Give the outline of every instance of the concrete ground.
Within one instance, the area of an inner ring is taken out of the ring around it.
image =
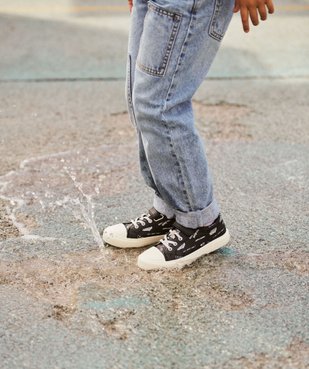
[[[0,141],[0,368],[66,368],[192,369],[267,368],[301,369],[309,367],[308,318],[308,223],[309,128],[308,123],[309,67],[308,63],[309,1],[278,1],[276,14],[249,34],[242,34],[239,17],[235,16],[209,77],[201,86],[194,97],[196,124],[204,141],[215,183],[215,192],[232,237],[230,245],[179,271],[143,272],[136,267],[139,250],[125,251],[103,246],[99,233],[107,225],[136,217],[151,206],[152,193],[145,186],[139,172],[135,132],[128,118],[124,96],[125,59],[129,17],[125,0],[110,1],[52,0],[0,0]]]

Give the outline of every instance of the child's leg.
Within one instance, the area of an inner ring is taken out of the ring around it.
[[[136,124],[135,114],[132,102],[132,92],[134,84],[134,80],[136,61],[139,48],[141,35],[142,35],[144,19],[148,9],[147,1],[135,0],[131,15],[127,59],[127,68],[125,90],[126,100],[131,122],[136,129],[137,133],[140,167],[141,173],[147,185],[155,191],[156,196],[160,196],[154,180],[149,166],[140,132]],[[174,216],[174,210],[169,205],[165,204],[164,209],[161,205],[161,212],[170,218]]]
[[[214,197],[212,181],[202,142],[194,126],[191,98],[205,77],[219,47],[220,42],[231,19],[234,0],[193,0],[189,1],[167,0],[149,1],[146,14],[145,1],[135,0],[135,10],[132,21],[136,23],[131,40],[131,66],[136,63],[136,68],[131,81],[134,119],[141,142],[143,175],[150,179],[155,191],[154,207],[163,214],[166,208],[175,209],[176,221],[186,227],[195,228],[212,223],[219,213],[219,207]]]
[[[174,209],[166,205],[165,211],[160,213],[154,208],[149,209],[147,213],[143,214],[137,218],[127,222],[115,224],[104,229],[102,236],[104,242],[120,248],[141,247],[148,246],[159,242],[160,239],[165,236],[172,227],[174,223]],[[141,136],[141,133],[136,124],[135,113],[132,102],[132,91],[135,79],[135,68],[137,56],[139,48],[141,35],[143,30],[144,19],[148,9],[147,1],[143,0],[134,0],[134,5],[131,17],[131,22],[128,47],[127,68],[125,90],[129,114],[132,123],[136,129],[139,147],[140,169],[147,185],[151,187],[159,197],[159,193],[150,168]]]

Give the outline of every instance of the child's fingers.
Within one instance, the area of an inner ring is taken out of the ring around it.
[[[272,0],[265,0],[265,3],[268,9],[268,13],[272,14],[273,12],[274,14],[274,6]]]
[[[233,12],[236,13],[240,10],[240,6],[239,5],[235,5],[233,9]]]
[[[257,9],[256,7],[250,7],[249,10],[250,18],[253,25],[256,26],[259,24],[259,21]]]
[[[267,19],[267,13],[264,1],[263,3],[259,3],[258,8],[258,9],[260,16],[261,20],[263,20],[263,21]]]
[[[235,0],[234,9],[233,7],[233,12],[236,13],[240,10],[239,0]]]
[[[249,27],[249,18],[255,27],[259,24],[259,15],[261,20],[267,20],[267,9],[269,14],[273,14],[274,10],[273,0],[235,0],[234,8],[233,11],[236,12],[240,10],[243,27],[245,32],[249,32],[250,28]]]
[[[240,10],[241,18],[243,26],[243,28],[244,32],[248,33],[250,29],[249,26],[249,13],[247,7],[241,7]]]

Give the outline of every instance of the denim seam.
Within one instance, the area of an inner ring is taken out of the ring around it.
[[[183,179],[183,174],[181,169],[180,162],[175,150],[171,136],[171,133],[168,125],[163,113],[163,111],[161,111],[162,119],[167,132],[167,137],[168,137],[172,153],[172,156],[176,159],[175,161],[178,171],[179,176],[178,176],[184,189],[184,193],[186,196],[186,202],[189,207],[190,211],[192,211],[192,207],[190,202],[189,199],[188,193]]]
[[[171,80],[170,86],[169,86],[166,98],[166,102],[170,101],[171,94],[174,87],[175,87],[174,82],[176,76],[181,65],[181,62],[184,56],[185,56],[185,52],[187,47],[188,41],[192,33],[190,32],[192,28],[193,20],[197,19],[194,17],[196,8],[197,0],[193,0],[193,5],[191,13],[190,21],[188,27],[188,28],[183,44],[181,48],[179,57],[178,59],[176,68]]]
[[[215,26],[216,20],[221,9],[222,5],[222,0],[215,0],[214,7],[211,19],[209,26],[209,30],[208,32],[210,37],[214,38],[215,40],[220,41],[223,39],[223,35],[215,31]]]
[[[166,15],[174,19],[178,19],[182,17],[182,15],[181,13],[173,12],[175,11],[171,12],[166,10],[158,7],[158,5],[154,3],[150,0],[149,2],[148,0],[148,8],[152,9],[155,12],[161,15]]]
[[[135,114],[132,99],[132,61],[131,56],[129,53],[128,57],[127,84],[127,96],[129,108],[131,111],[132,118],[133,122],[132,122],[135,129],[137,130],[137,128]]]
[[[153,173],[151,170],[151,169],[150,165],[144,164],[144,169],[148,172],[149,176],[148,176],[145,178],[144,178],[147,185],[155,191],[155,192],[158,191],[156,182],[155,182]],[[140,134],[140,137],[141,143],[138,144],[144,145],[143,142],[142,132],[140,131],[139,130],[137,134]],[[147,162],[148,163],[148,160],[147,155],[143,147],[144,155],[145,153],[145,158]],[[143,174],[142,165],[140,165],[140,169],[142,175]]]
[[[180,52],[180,56],[179,56],[176,68],[172,77],[170,85],[167,91],[167,94],[165,98],[165,103],[163,108],[161,112],[164,124],[167,130],[171,148],[172,148],[172,153],[176,160],[176,164],[178,168],[179,177],[183,186],[184,190],[184,194],[186,195],[186,202],[189,207],[189,211],[193,211],[192,205],[188,194],[188,190],[184,180],[184,177],[178,156],[177,156],[175,148],[172,141],[170,129],[167,124],[166,119],[163,112],[166,108],[166,103],[169,99],[173,85],[173,82],[177,73],[179,69],[181,59],[184,55],[184,50],[185,50],[192,26],[193,19],[195,19],[194,15],[195,13],[195,7],[198,0],[193,0],[193,4],[191,12],[190,20],[185,38],[182,46]]]

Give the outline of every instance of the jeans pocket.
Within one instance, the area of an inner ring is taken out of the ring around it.
[[[224,36],[233,14],[232,8],[233,2],[230,0],[214,0],[214,7],[210,23],[209,30],[209,35],[217,41],[221,41]]]
[[[164,76],[171,56],[182,17],[180,13],[173,12],[162,8],[152,1],[148,1],[148,10],[144,20],[144,26],[140,42],[139,50],[137,58],[137,67],[148,74],[160,77]]]

